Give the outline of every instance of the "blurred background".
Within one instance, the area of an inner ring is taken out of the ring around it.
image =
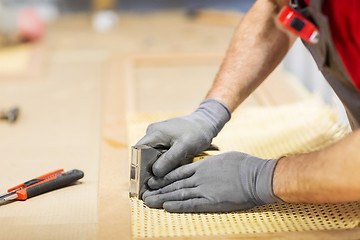
[[[233,30],[236,26],[242,14],[249,10],[255,0],[180,0],[176,1],[166,0],[155,0],[151,1],[139,0],[48,0],[0,0],[0,35],[0,42],[2,47],[23,42],[46,42],[46,46],[60,47],[66,45],[72,38],[80,41],[79,36],[81,32],[89,34],[80,40],[84,42],[78,48],[106,49],[111,52],[116,50],[119,55],[131,53],[162,53],[166,52],[189,53],[212,52],[216,54],[224,53],[231,38]],[[331,89],[318,70],[310,55],[298,40],[283,62],[282,66],[299,80],[308,91],[318,93],[326,103],[336,106],[345,118],[341,105]],[[212,75],[216,73],[217,65],[207,77],[213,79]],[[38,53],[43,55],[52,51],[47,49],[46,52]]]
[[[164,10],[178,8],[188,9],[197,8],[210,8],[238,10],[244,12],[250,8],[254,1],[255,0],[242,0],[238,1],[234,0],[227,0],[223,1],[213,0],[197,0],[193,1],[189,0],[180,0],[176,1],[162,0],[155,0],[151,1],[141,0],[101,1],[81,0],[72,1],[71,0],[3,0],[4,4],[20,7],[28,6],[30,5],[39,8],[52,8],[61,13],[80,12],[84,12],[93,10],[93,8],[105,8],[109,8],[120,11],[151,11]]]

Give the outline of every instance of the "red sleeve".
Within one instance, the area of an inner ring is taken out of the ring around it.
[[[323,7],[324,14],[328,16],[332,37],[337,50],[355,86],[360,90],[360,30],[359,32],[360,19],[359,15],[360,11],[360,0],[327,0]]]

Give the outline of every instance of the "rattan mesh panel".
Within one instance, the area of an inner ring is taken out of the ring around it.
[[[340,229],[352,228],[358,225],[360,220],[360,202],[338,204],[275,204],[257,207],[247,211],[218,214],[179,214],[169,213],[163,210],[147,208],[141,200],[131,199],[132,219],[132,233],[134,238],[213,235],[224,234],[256,233],[299,231]],[[337,123],[336,113],[316,98],[311,98],[303,102],[279,107],[274,107],[242,109],[233,114],[232,119],[214,141],[223,151],[237,150],[265,158],[275,158],[285,155],[321,149],[345,136],[348,132],[348,128],[341,128]],[[146,128],[149,123],[169,118],[180,114],[151,113],[147,114],[136,113],[129,116],[129,138],[130,144],[134,144],[144,135]]]

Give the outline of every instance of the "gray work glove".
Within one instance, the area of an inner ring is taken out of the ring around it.
[[[278,160],[266,160],[258,158],[254,156],[239,152],[229,152],[209,157],[206,159],[179,167],[166,175],[162,178],[153,177],[149,179],[148,184],[150,188],[158,190],[146,191],[142,197],[148,207],[159,208],[163,208],[170,212],[228,212],[249,209],[255,206],[269,204],[283,201],[273,194],[272,182],[274,169]]]
[[[178,167],[181,161],[185,159],[187,155],[194,155],[204,150],[209,147],[214,137],[218,134],[225,124],[230,119],[231,113],[226,105],[214,99],[208,99],[203,101],[195,111],[189,115],[175,118],[160,122],[154,123],[148,126],[146,134],[136,145],[147,145],[153,147],[161,147],[170,148],[152,165],[152,171],[155,176],[162,177],[170,171]]]

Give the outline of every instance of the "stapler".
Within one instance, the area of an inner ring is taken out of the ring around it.
[[[135,145],[137,146],[132,146],[131,151],[130,176],[130,189],[129,193],[130,197],[141,199],[144,192],[148,189],[147,182],[154,175],[152,172],[152,167],[155,162],[161,155],[165,153],[168,149],[162,147],[158,147],[154,148],[146,145]],[[212,155],[206,151],[218,151],[219,149],[217,146],[212,144],[209,148],[202,152],[196,155],[189,155],[179,164],[182,165],[197,161]]]

